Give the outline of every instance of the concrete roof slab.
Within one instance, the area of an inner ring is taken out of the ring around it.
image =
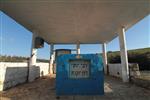
[[[37,30],[38,35],[42,37],[43,39],[49,43],[60,44],[65,44],[84,43],[82,44],[89,43],[102,43],[111,41],[111,40],[117,36],[118,29],[122,27],[123,25],[127,29],[129,28],[140,20],[142,19],[150,13],[150,0],[15,0],[11,1],[5,0],[6,1],[1,1],[1,8],[3,12],[7,14],[25,27],[30,30]]]

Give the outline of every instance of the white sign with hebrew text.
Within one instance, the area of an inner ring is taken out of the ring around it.
[[[71,78],[75,78],[73,79],[80,78],[88,78],[89,76],[89,70],[90,62],[86,60],[72,60],[71,62],[70,60],[70,64],[69,68],[70,66],[69,74],[70,72],[69,77]]]

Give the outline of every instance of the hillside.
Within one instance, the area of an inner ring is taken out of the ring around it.
[[[28,62],[26,61],[30,58],[26,57],[16,56],[12,56],[2,55],[4,56],[0,56],[0,62]],[[37,59],[37,62],[49,62],[49,60],[43,59]]]
[[[128,59],[129,63],[138,63],[140,68],[140,70],[150,70],[150,48],[141,48],[143,49],[129,50],[128,51]],[[27,57],[11,56],[0,56],[0,61],[3,62],[27,62],[28,57],[27,59]],[[110,52],[109,50],[108,55],[108,62],[111,63],[119,63],[121,62],[120,57],[120,52],[118,51],[114,52]],[[49,62],[49,60],[41,59],[36,60],[39,62]]]
[[[143,49],[129,50],[128,51],[128,59],[129,63],[138,63],[140,68],[140,70],[150,70],[150,48],[141,48]],[[114,52],[108,52],[108,62],[111,63],[120,63],[121,62],[120,57],[120,52],[118,51]]]

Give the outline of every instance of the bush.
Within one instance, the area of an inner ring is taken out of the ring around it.
[[[145,49],[130,50],[128,52],[128,62],[131,63],[138,63],[140,68],[140,70],[150,70],[150,48],[143,48]],[[108,52],[108,62],[111,63],[120,63],[121,61],[120,56],[120,52],[116,51],[118,52]]]
[[[25,57],[17,56],[10,56],[4,55],[0,55],[0,62],[27,62],[29,59],[29,57]],[[37,62],[47,62],[48,64],[49,60],[43,59],[42,59],[37,59]]]

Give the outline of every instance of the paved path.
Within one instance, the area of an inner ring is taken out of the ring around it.
[[[132,84],[122,83],[121,80],[111,77],[107,77],[109,76],[105,77],[105,95],[103,96],[63,96],[58,100],[150,100],[150,90],[139,87],[136,86]],[[31,83],[29,83],[17,86],[17,87],[9,89],[9,90],[2,92],[0,92],[0,100],[57,100],[55,94],[54,82],[55,80],[48,77],[43,77]]]

